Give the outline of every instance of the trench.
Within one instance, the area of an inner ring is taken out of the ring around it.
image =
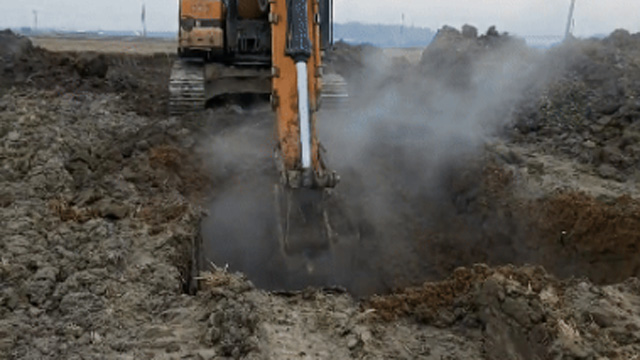
[[[193,123],[215,123],[194,128],[201,132],[195,156],[206,160],[203,169],[211,179],[212,188],[203,205],[210,213],[200,224],[200,236],[176,250],[176,266],[181,269],[184,293],[195,293],[197,284],[194,279],[200,271],[211,270],[210,263],[244,273],[259,287],[271,290],[298,290],[308,286],[321,287],[341,286],[357,296],[369,296],[448,277],[457,267],[485,263],[493,266],[507,264],[540,264],[559,278],[584,277],[601,284],[615,283],[640,275],[640,207],[634,199],[602,199],[571,191],[545,194],[528,202],[510,196],[513,188],[503,164],[489,164],[480,159],[465,159],[433,169],[436,177],[420,182],[419,171],[398,141],[416,133],[410,128],[393,129],[395,141],[374,143],[360,162],[336,160],[353,156],[342,143],[331,143],[331,139],[344,140],[331,131],[321,134],[330,159],[343,179],[337,190],[337,208],[353,234],[339,250],[340,265],[319,258],[317,268],[331,268],[330,272],[309,274],[302,266],[288,266],[277,253],[278,242],[274,233],[272,185],[277,177],[273,164],[273,116],[268,106],[250,107],[248,99],[242,99],[233,110],[215,110],[195,119]],[[162,118],[167,99],[166,88],[171,56],[109,56],[104,57],[111,67],[107,80],[91,78],[64,82],[63,87],[70,90],[90,86],[92,91],[121,93],[138,114]],[[53,78],[69,77],[65,71],[73,71],[75,52],[45,58],[58,69]],[[337,115],[333,129],[353,127]],[[39,85],[41,77],[35,76],[32,80]]]
[[[272,157],[272,120],[269,108],[223,116],[226,126],[211,133],[206,142],[213,166],[209,169],[214,184],[213,193],[206,205],[209,214],[201,224],[200,270],[211,270],[210,264],[245,274],[256,286],[268,290],[300,290],[307,287],[342,288],[359,297],[388,293],[402,288],[447,278],[457,267],[470,267],[479,263],[491,265],[540,265],[559,278],[587,278],[598,284],[617,283],[640,274],[640,219],[637,215],[638,204],[633,201],[621,205],[614,199],[597,198],[575,191],[552,192],[533,199],[522,199],[514,195],[517,185],[505,164],[477,157],[439,166],[437,177],[428,186],[407,182],[415,168],[401,160],[398,148],[380,146],[367,166],[383,168],[390,175],[383,179],[373,177],[366,171],[351,167],[337,168],[343,179],[333,197],[334,221],[343,227],[337,245],[332,253],[311,260],[315,271],[309,272],[299,259],[283,259],[276,236],[272,186],[277,180]],[[368,192],[376,187],[385,191]]]
[[[291,266],[279,256],[277,241],[273,235],[255,234],[258,229],[247,222],[238,228],[222,224],[220,219],[205,219],[201,233],[203,242],[200,250],[201,270],[210,270],[210,261],[223,268],[244,273],[256,286],[269,290],[301,290],[307,287],[342,287],[357,297],[388,293],[406,287],[419,285],[426,281],[438,281],[448,277],[457,267],[469,267],[480,263],[492,266],[509,265],[540,265],[558,278],[587,278],[598,284],[618,283],[640,275],[639,236],[629,234],[630,228],[640,229],[640,221],[634,214],[624,213],[618,214],[618,210],[585,196],[572,204],[565,204],[566,198],[552,198],[540,201],[542,225],[539,219],[523,219],[485,218],[476,214],[466,214],[464,220],[455,217],[443,220],[456,225],[455,229],[430,226],[425,219],[433,214],[418,212],[404,219],[403,228],[384,233],[375,229],[375,225],[360,223],[358,237],[350,244],[333,253],[338,259],[315,259],[316,272],[307,272],[303,266]],[[590,225],[596,227],[589,232],[582,232],[584,206],[600,207],[605,219],[620,215],[622,227],[599,230],[597,222]],[[563,219],[548,218],[557,215],[556,211],[572,214]],[[573,197],[582,195],[568,194],[562,196]],[[601,233],[610,230],[617,233]]]

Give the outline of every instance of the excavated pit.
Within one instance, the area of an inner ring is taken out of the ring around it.
[[[484,263],[494,266],[508,264],[538,264],[560,278],[586,277],[597,283],[615,283],[639,274],[636,202],[632,199],[637,190],[631,179],[625,184],[611,184],[598,180],[601,171],[614,161],[613,175],[634,177],[628,164],[637,162],[635,155],[603,155],[598,148],[604,132],[587,134],[584,142],[596,145],[588,150],[595,160],[566,157],[564,139],[590,126],[587,121],[611,121],[606,105],[579,124],[575,124],[576,109],[565,107],[559,98],[573,98],[572,88],[587,82],[596,86],[589,100],[595,104],[606,104],[610,84],[591,78],[586,68],[616,69],[611,57],[589,55],[632,41],[635,37],[618,32],[600,44],[591,42],[573,43],[544,54],[527,48],[522,42],[492,30],[475,38],[446,27],[416,65],[403,58],[390,59],[374,48],[339,45],[329,62],[333,69],[349,80],[351,97],[345,109],[324,111],[318,122],[320,139],[327,150],[327,164],[340,173],[343,180],[334,195],[346,220],[358,236],[347,239],[340,250],[340,270],[320,276],[299,271],[292,273],[280,262],[276,262],[272,192],[268,185],[277,178],[272,172],[272,117],[266,109],[238,113],[243,119],[205,142],[216,160],[213,179],[220,179],[203,230],[207,257],[247,274],[257,285],[269,289],[299,289],[307,285],[345,287],[357,295],[371,295],[447,277],[456,267]],[[541,139],[554,144],[540,150],[529,142],[533,137],[551,132],[557,135]],[[633,105],[614,115],[614,119],[628,119],[636,114]],[[624,85],[637,74],[612,73]],[[554,104],[544,103],[550,91],[554,92]],[[547,159],[546,153],[558,155]]]
[[[363,209],[362,200],[374,202],[388,199],[387,194],[365,194],[357,172],[342,172],[343,182],[336,191],[342,212],[355,227],[358,237],[339,240],[352,242],[338,248],[340,260],[348,259],[348,264],[341,263],[340,272],[308,273],[300,270],[292,274],[279,257],[275,227],[272,189],[264,183],[265,174],[252,174],[255,169],[252,165],[236,173],[250,176],[231,176],[215,186],[220,192],[209,206],[209,216],[204,219],[202,233],[206,258],[219,266],[228,265],[230,270],[244,272],[257,286],[271,290],[300,290],[308,286],[343,286],[356,296],[378,294],[445,278],[459,267],[483,263],[491,266],[537,264],[560,278],[583,277],[600,284],[616,283],[638,275],[640,261],[638,254],[640,219],[637,215],[638,202],[627,196],[616,197],[596,196],[583,190],[557,190],[539,197],[527,193],[526,177],[533,171],[561,172],[557,176],[581,176],[555,168],[556,164],[542,165],[536,160],[515,166],[504,161],[504,156],[526,157],[530,155],[525,148],[514,146],[505,154],[504,149],[488,148],[482,159],[469,159],[462,165],[443,169],[439,174],[443,178],[436,193],[410,194],[398,189],[392,200],[373,214]],[[241,130],[236,136],[233,131],[225,133],[225,140],[234,143],[241,138],[251,144],[265,134],[255,133],[256,138]],[[218,161],[231,174],[236,174],[233,164]],[[269,153],[265,151],[263,161],[270,162]],[[226,156],[231,156],[232,148],[225,147]]]

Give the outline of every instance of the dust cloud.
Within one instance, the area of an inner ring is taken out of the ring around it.
[[[349,80],[350,99],[342,108],[321,110],[318,126],[319,137],[327,151],[325,157],[329,166],[340,174],[343,180],[333,193],[333,205],[337,212],[331,218],[344,226],[338,249],[341,264],[321,264],[334,270],[317,275],[284,266],[278,258],[271,184],[277,179],[270,150],[274,144],[272,117],[266,110],[243,116],[243,124],[214,135],[210,145],[216,178],[223,179],[214,196],[209,217],[203,226],[203,237],[208,245],[206,256],[217,264],[229,264],[231,269],[244,272],[259,286],[270,288],[298,288],[310,285],[342,285],[357,294],[368,294],[419,283],[448,274],[454,267],[479,262],[510,262],[515,258],[513,240],[521,230],[512,220],[491,214],[479,206],[483,172],[483,147],[507,129],[519,104],[542,89],[562,67],[555,57],[553,61],[542,52],[529,48],[520,40],[490,29],[487,34],[478,36],[474,28],[467,26],[461,31],[447,27],[441,30],[433,43],[425,50],[419,63],[414,64],[403,58],[391,58],[377,48],[338,46],[328,65]],[[510,244],[503,250],[502,242]]]
[[[208,208],[209,212],[202,225],[202,234],[204,242],[205,268],[212,263],[222,267],[227,266],[233,271],[243,271],[258,285],[267,288],[278,288],[281,284],[280,278],[287,274],[273,264],[273,258],[277,256],[278,244],[276,233],[273,194],[273,186],[278,179],[273,154],[275,139],[273,115],[268,107],[264,106],[246,111],[235,108],[219,109],[205,114],[205,121],[215,124],[208,134],[203,135],[204,153],[209,154],[209,171],[212,176],[214,191]]]
[[[351,105],[348,110],[324,115],[319,125],[320,137],[328,151],[328,161],[344,178],[339,190],[344,202],[351,208],[361,230],[360,263],[365,259],[379,280],[378,289],[363,289],[364,293],[414,284],[447,275],[454,267],[480,262],[498,263],[528,260],[513,243],[524,231],[517,219],[507,218],[483,206],[483,173],[485,166],[484,146],[506,133],[519,106],[529,98],[534,98],[563,67],[557,58],[527,47],[524,42],[491,29],[481,37],[473,27],[465,27],[462,32],[448,27],[442,29],[433,43],[425,50],[419,63],[414,65],[403,58],[390,58],[377,49],[365,47],[346,57],[362,59],[362,67],[357,74],[344,74],[350,81]],[[551,60],[557,66],[549,67]]]

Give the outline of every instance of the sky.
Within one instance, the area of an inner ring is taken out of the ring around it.
[[[336,21],[341,23],[353,21],[368,23],[401,24],[404,13],[404,24],[436,29],[446,25],[459,27],[467,23],[484,30],[493,24],[500,30],[523,36],[562,35],[565,29],[570,0],[338,0],[334,0]],[[39,27],[73,30],[141,30],[140,13],[143,0],[22,0],[18,1],[0,0],[0,28],[30,26],[34,23],[33,10],[37,11]],[[577,0],[574,34],[580,36],[608,33],[618,28],[624,28],[634,32],[640,32],[640,0]],[[147,22],[150,31],[172,31],[177,29],[177,0],[146,0]]]

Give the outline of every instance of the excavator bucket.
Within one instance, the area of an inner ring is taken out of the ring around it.
[[[297,277],[304,273],[308,284],[313,284],[321,286],[339,283],[340,277],[349,273],[356,248],[360,239],[359,230],[349,222],[348,218],[335,203],[330,189],[293,189],[287,186],[277,185],[273,188],[276,207],[275,212],[277,219],[277,232],[280,249],[280,255],[283,259],[289,273],[293,274]]]
[[[286,256],[301,254],[306,257],[311,258],[320,253],[331,249],[333,239],[326,206],[325,191],[321,190],[303,188],[295,189],[279,185],[275,185],[275,198],[279,241],[282,253]]]

